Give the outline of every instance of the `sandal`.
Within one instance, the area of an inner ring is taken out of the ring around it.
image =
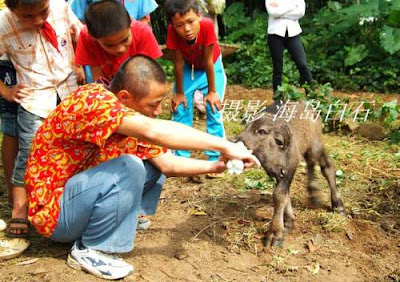
[[[30,224],[28,220],[27,219],[19,218],[12,218],[8,221],[8,225],[6,231],[6,235],[7,237],[16,238],[28,238],[29,236],[29,228]],[[13,224],[22,224],[26,225],[26,227],[22,227],[20,226],[16,227],[12,227]],[[19,234],[18,232],[19,230]]]
[[[207,176],[209,178],[223,178],[225,177],[225,173],[223,172],[219,172],[221,173],[208,173]]]

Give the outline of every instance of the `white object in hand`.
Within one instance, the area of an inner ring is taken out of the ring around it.
[[[242,173],[244,168],[244,164],[242,160],[229,160],[227,163],[227,169],[229,174],[240,174]]]

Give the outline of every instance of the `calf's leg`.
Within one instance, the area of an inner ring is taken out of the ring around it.
[[[335,174],[335,169],[333,163],[333,161],[329,158],[324,149],[322,149],[319,159],[321,170],[322,173],[327,180],[330,188],[331,194],[331,202],[333,211],[337,212],[342,215],[346,215],[345,209],[338,190],[336,185]]]
[[[307,166],[308,179],[307,188],[309,195],[309,199],[312,205],[315,206],[319,206],[320,204],[320,198],[318,186],[317,186],[315,178],[315,170],[314,172],[315,165],[316,160],[315,162],[314,154],[310,151],[312,150],[308,150],[304,156],[305,160],[306,160]]]
[[[287,202],[287,204],[284,211],[284,233],[290,233],[293,231],[294,227],[295,215],[294,215],[291,203],[290,195],[289,193],[289,198]]]
[[[294,171],[290,172],[290,170],[284,179],[279,179],[273,195],[274,209],[274,213],[272,221],[269,230],[268,230],[265,238],[264,243],[266,247],[275,246],[279,246],[283,244],[284,238],[284,222],[285,208],[289,213],[289,209],[291,209],[291,205],[287,207],[290,202],[289,193],[290,184],[294,175]]]

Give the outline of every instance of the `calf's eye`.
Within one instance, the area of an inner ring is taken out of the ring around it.
[[[256,134],[261,135],[267,135],[268,133],[266,130],[262,129],[257,129],[255,132]]]

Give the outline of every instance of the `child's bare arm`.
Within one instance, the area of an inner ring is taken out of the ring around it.
[[[211,108],[214,113],[217,111],[221,110],[222,106],[221,101],[217,92],[216,93],[215,79],[214,68],[213,55],[213,51],[214,45],[208,45],[210,46],[205,46],[204,53],[204,57],[206,64],[206,72],[208,83],[208,87],[209,91],[204,100],[205,105],[207,102],[210,104]]]
[[[0,80],[0,93],[2,97],[6,100],[10,102],[15,102],[19,104],[21,103],[21,99],[22,99],[30,95],[30,93],[25,89],[29,87],[28,86],[24,84],[18,84],[10,88],[7,86]]]
[[[183,56],[180,50],[175,50],[174,55],[174,70],[176,85],[176,94],[172,97],[171,102],[171,108],[173,112],[175,112],[180,104],[183,103],[185,108],[187,106],[187,102],[183,89],[183,73],[184,61]]]
[[[90,67],[92,74],[93,81],[97,81],[100,77],[104,77],[104,75],[102,71],[100,66],[90,66]]]

